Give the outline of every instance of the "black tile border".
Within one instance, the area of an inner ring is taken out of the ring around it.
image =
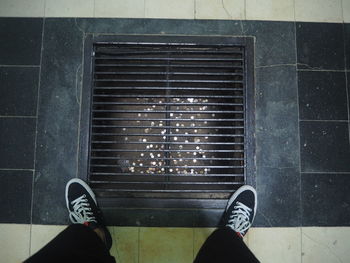
[[[298,52],[297,57],[298,69],[335,70],[345,70],[345,58],[343,42],[344,42],[344,33],[342,23],[324,23],[296,22],[296,41]]]
[[[301,173],[311,173],[316,172],[327,173],[338,172],[338,173],[349,172],[350,174],[350,143],[348,135],[349,135],[349,122],[345,121],[344,122],[336,121],[300,121],[300,143]]]
[[[0,169],[0,184],[2,188],[0,192],[0,206],[2,211],[0,214],[0,223],[16,223],[27,224],[31,223],[32,190],[33,170],[26,170],[14,169],[12,170]]]
[[[0,32],[3,41],[5,39],[7,40],[0,42],[0,65],[23,65],[27,66],[32,65],[39,65],[40,63],[41,46],[42,26],[44,19],[42,18],[34,18],[26,17],[28,18],[8,17],[0,17]],[[15,29],[20,29],[20,33],[16,35]],[[10,53],[15,50],[14,54]]]
[[[71,30],[82,33],[96,31],[100,30],[100,33],[137,34],[147,34],[168,35],[193,34],[196,29],[196,35],[228,35],[241,36],[248,35],[247,29],[249,24],[259,23],[269,25],[276,23],[296,25],[299,22],[245,21],[211,20],[151,19],[107,19],[101,18],[93,19],[78,18],[74,19],[64,18],[36,18],[45,21],[49,21],[50,23],[62,21],[70,21]],[[54,176],[49,177],[41,175],[47,175],[52,169],[48,163],[42,162],[41,166],[36,169],[34,178],[36,182],[44,188],[45,183],[59,183],[51,189],[42,188],[43,192],[41,194],[46,197],[48,191],[52,190],[55,194],[63,189],[59,184],[64,184],[66,180],[76,176],[74,167],[74,160],[68,160],[69,165],[65,168],[72,167],[66,171],[62,165],[54,169],[60,169],[64,175],[63,181],[57,182]],[[51,224],[67,224],[68,221],[63,199],[59,196],[59,200],[51,204],[58,205],[64,207],[55,215],[49,211],[42,211],[42,216],[34,216],[36,223]],[[350,50],[347,45],[350,41],[350,38],[345,38],[344,46],[346,70],[347,72],[348,111],[350,111],[349,106],[350,95],[349,94],[349,76],[350,70],[349,66],[350,54]],[[42,136],[46,136],[46,140],[51,141],[53,138],[44,133],[44,129],[48,127],[38,125],[38,139],[35,145],[39,148],[46,148],[46,150],[38,150],[35,154],[41,151],[42,154],[50,153],[46,151],[48,146],[42,143]],[[288,65],[297,66],[296,62],[281,59],[277,59],[268,65],[261,64],[257,67],[274,67],[276,62],[283,61],[280,63],[293,63]],[[270,220],[272,224],[265,222],[257,221],[257,226],[285,226],[279,225]],[[346,32],[350,31],[350,23],[344,23],[344,29],[343,34],[347,37]],[[81,87],[78,85],[76,91],[78,102]],[[80,110],[71,112],[73,118],[75,118],[78,111],[79,115]],[[79,123],[72,125],[79,129]],[[350,123],[348,120],[349,134],[350,139]],[[80,83],[80,79],[76,79],[76,83]],[[55,144],[50,144],[50,147],[55,147]],[[78,77],[82,71],[78,70]],[[44,213],[48,213],[49,217],[45,216]],[[342,70],[336,70],[344,72],[345,68]],[[57,217],[51,220],[50,217]],[[306,172],[301,172],[302,176]],[[299,72],[304,69],[298,69]],[[317,71],[319,69],[311,69]],[[77,153],[77,149],[73,152]],[[338,173],[330,173],[337,175]],[[250,36],[255,36],[250,33]],[[49,200],[52,197],[48,196]]]
[[[350,196],[348,192],[348,188],[350,183],[350,173],[303,173],[301,179],[302,212],[302,226],[350,226]]]

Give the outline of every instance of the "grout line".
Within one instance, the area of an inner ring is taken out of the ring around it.
[[[303,263],[303,240],[302,236],[303,230],[302,232],[302,227],[298,228],[300,229],[300,250],[301,248],[300,253],[301,261],[299,262]]]
[[[341,6],[342,18],[342,22],[345,23],[344,14],[343,4],[343,0],[340,1]]]
[[[345,174],[349,174],[350,172],[350,171],[346,172],[336,172],[328,171],[330,172],[324,171],[320,171],[322,172],[316,171],[318,172],[312,171],[313,172],[304,171],[300,173],[307,174],[340,174],[338,175]]]
[[[82,102],[83,84],[84,65],[85,61],[84,59],[85,51],[85,38],[86,34],[84,33],[82,33],[82,58],[80,67],[78,65],[77,72],[79,69],[80,68],[81,70],[80,78],[81,76],[80,84],[79,104],[78,102],[79,108],[78,120],[77,143],[76,162],[76,176],[74,177],[78,178],[79,172],[79,167],[80,147],[80,142],[81,124],[81,120]],[[78,80],[78,74],[76,74],[76,85],[75,89],[77,90]]]
[[[34,119],[38,117],[36,116],[22,116],[8,115],[0,115],[0,118],[33,118],[31,119],[35,118]]]
[[[298,75],[298,71],[297,66],[296,67],[296,80],[297,104],[297,113],[298,117],[297,124],[298,131],[297,132],[298,143],[298,147],[299,167],[298,165],[299,173],[299,200],[300,208],[299,206],[300,212],[300,218],[299,216],[300,223],[299,221],[300,227],[302,224],[303,217],[302,198],[302,181],[301,174],[302,176],[301,169],[301,142],[300,121],[300,117],[299,96],[299,90]],[[294,38],[295,44],[295,59],[296,65],[298,64],[298,58],[297,37],[297,23],[295,18],[294,21],[294,31],[295,40]],[[302,263],[303,260],[302,255],[302,242],[301,227],[300,228],[300,250],[301,248],[300,255],[300,262]],[[295,0],[294,1],[294,19],[295,17]]]
[[[146,0],[144,0],[144,6],[143,4],[144,13],[143,18],[146,18]]]
[[[294,15],[294,23],[296,24],[296,5],[295,1],[297,0],[293,0]],[[295,26],[295,31],[296,29],[296,25]]]
[[[341,72],[345,72],[348,70],[340,70],[324,69],[313,68],[307,69],[303,69],[297,68],[297,71],[304,71],[308,72],[306,71],[317,72],[339,72],[343,73]],[[298,66],[298,63],[297,64]]]
[[[350,145],[350,110],[349,89],[348,87],[349,85],[348,80],[349,82],[348,77],[347,64],[349,63],[346,58],[346,54],[347,52],[346,48],[345,35],[345,25],[343,22],[343,40],[344,58],[345,76],[345,86],[347,98],[346,97],[347,101],[348,121],[348,126],[349,142]]]
[[[31,201],[30,222],[30,237],[29,252],[31,251],[32,245],[32,231],[33,217],[34,197],[34,187],[35,179],[36,159],[37,148],[38,128],[38,118],[36,120],[36,130],[35,128],[36,133],[35,134],[34,149],[33,168],[34,166],[32,181],[32,190]],[[37,95],[36,116],[38,117],[39,111],[39,100],[40,94],[41,80],[42,60],[44,47],[44,34],[45,22],[45,18],[43,18],[41,42],[41,47],[40,62],[38,86]]]
[[[140,262],[140,227],[138,227],[138,249],[137,262]]]
[[[0,168],[0,171],[29,171],[34,172],[34,169],[24,169],[18,168],[20,169],[16,168]]]
[[[20,67],[31,68],[35,67],[33,68],[40,68],[40,65],[8,65],[2,64],[4,65],[0,65],[0,67]]]
[[[312,122],[337,122],[344,123],[348,123],[348,120],[315,120],[303,119],[299,119],[299,121]]]
[[[292,66],[296,67],[297,66],[296,62],[295,64],[280,64],[264,65],[254,67],[257,69],[262,68],[268,68],[277,67],[288,66]]]
[[[194,19],[195,21],[197,19],[196,14],[196,10],[197,12],[196,8],[197,8],[196,4],[197,0],[193,0],[194,2]]]
[[[47,17],[46,16],[46,1],[48,0],[44,0],[44,14],[43,18]]]
[[[195,229],[196,228],[192,227],[192,247],[193,245],[192,250],[192,261],[194,261],[195,257]]]
[[[96,16],[95,12],[96,6],[96,0],[93,0],[93,15],[94,19]]]

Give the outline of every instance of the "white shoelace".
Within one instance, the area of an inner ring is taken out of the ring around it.
[[[91,211],[91,209],[85,194],[70,202],[73,206],[73,211],[70,211],[69,216],[72,222],[75,223],[82,224],[86,222],[97,222]]]
[[[233,211],[228,222],[227,226],[234,230],[234,231],[239,233],[243,236],[246,231],[250,228],[251,224],[249,219],[252,209],[243,204],[239,202],[238,201],[236,207],[235,205]]]

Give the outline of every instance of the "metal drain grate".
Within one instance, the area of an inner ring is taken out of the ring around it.
[[[132,198],[211,199],[226,199],[239,187],[245,183],[245,95],[245,47],[241,45],[213,45],[174,43],[96,42],[93,46],[93,86],[91,102],[91,111],[89,165],[88,179],[91,186],[98,197]]]

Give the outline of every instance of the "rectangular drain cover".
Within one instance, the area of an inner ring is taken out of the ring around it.
[[[90,131],[87,146],[87,180],[98,197],[104,199],[113,200],[121,205],[130,205],[135,198],[144,201],[148,199],[167,200],[203,200],[201,207],[212,200],[226,200],[238,188],[246,182],[248,155],[247,147],[253,147],[252,138],[247,138],[248,111],[247,84],[247,40],[243,38],[218,38],[215,44],[213,38],[169,38],[163,37],[142,39],[133,37],[111,41],[111,37],[90,39],[91,75],[89,80],[90,97]]]

